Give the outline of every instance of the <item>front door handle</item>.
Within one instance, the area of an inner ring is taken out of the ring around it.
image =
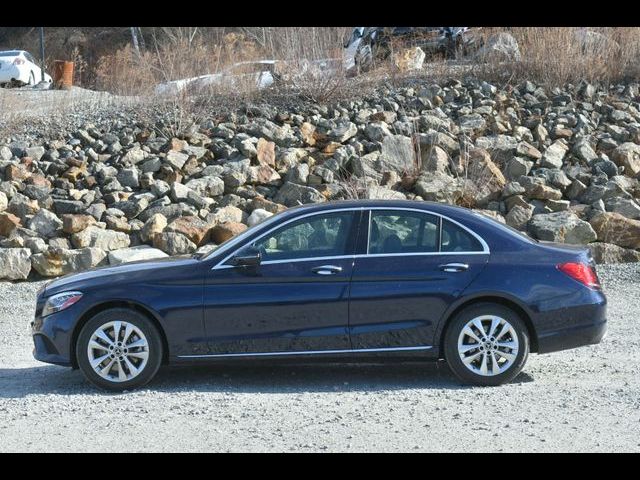
[[[342,267],[331,265],[323,265],[325,266],[320,266],[312,268],[312,272],[317,274],[320,275],[331,275],[342,272]]]
[[[449,264],[444,264],[439,266],[440,269],[445,272],[452,272],[450,273],[462,272],[468,270],[469,266],[468,264],[462,263],[447,263]]]

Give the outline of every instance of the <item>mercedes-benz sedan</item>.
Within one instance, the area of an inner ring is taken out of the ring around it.
[[[290,357],[382,360],[390,357],[447,361],[454,373],[467,384],[496,385],[512,380],[522,369],[530,352],[546,353],[600,342],[606,330],[606,302],[588,248],[538,242],[483,215],[458,207],[415,201],[348,201],[295,207],[273,216],[220,246],[207,255],[146,261],[96,269],[64,277],[47,284],[38,294],[35,320],[32,324],[36,360],[80,369],[93,384],[112,390],[132,389],[150,381],[163,364],[193,364],[241,358],[267,359]]]

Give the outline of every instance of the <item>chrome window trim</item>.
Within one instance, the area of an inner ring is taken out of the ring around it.
[[[245,353],[213,354],[189,355],[182,355],[177,357],[186,359],[195,358],[237,357],[258,356],[271,356],[294,355],[327,354],[356,353],[384,352],[397,351],[422,351],[432,349],[432,346],[415,346],[413,347],[394,347],[380,348],[358,349],[321,350],[282,352],[267,352]]]
[[[469,233],[480,242],[483,249],[482,251],[474,252],[418,252],[415,254],[436,254],[440,255],[453,254],[463,254],[467,255],[472,254],[489,254],[490,250],[488,245],[483,238],[464,225],[444,215],[432,211],[407,207],[370,207],[369,210],[387,210],[392,211],[396,210],[405,211],[411,211],[435,216],[441,219],[447,220],[458,226]],[[405,255],[413,255],[413,253],[373,254],[369,254],[369,244],[367,247],[367,255],[373,256],[374,255],[392,256]],[[370,213],[369,218],[369,229],[371,228],[372,216]],[[440,221],[439,230],[440,228],[440,238],[442,234],[442,221]],[[441,247],[441,237],[440,241],[439,250]]]
[[[445,215],[430,210],[408,207],[351,207],[347,208],[342,208],[312,212],[292,218],[269,229],[254,239],[253,241],[257,241],[275,230],[292,222],[305,218],[328,213],[350,211],[368,211],[367,254],[361,254],[341,256],[325,256],[296,259],[288,259],[265,261],[260,264],[266,265],[277,263],[285,263],[306,261],[353,258],[378,257],[415,256],[430,256],[437,255],[441,256],[450,255],[483,255],[490,254],[490,250],[488,245],[483,238],[469,228],[455,220]],[[445,252],[441,251],[435,252],[384,253],[374,254],[369,253],[372,216],[371,210],[404,211],[408,211],[421,213],[435,216],[440,218],[440,236],[442,229],[442,220],[447,220],[458,226],[470,234],[479,241],[483,249],[482,251],[458,252]],[[239,249],[235,249],[214,266],[212,270],[232,268],[237,268],[232,265],[224,265]],[[224,253],[243,240],[239,238],[233,241],[225,248]]]
[[[279,264],[286,263],[301,262],[305,261],[328,260],[355,259],[356,255],[344,255],[342,256],[311,257],[305,258],[292,259],[274,260],[269,260],[261,262],[261,265]],[[219,265],[214,269],[218,269],[237,268],[233,265]]]

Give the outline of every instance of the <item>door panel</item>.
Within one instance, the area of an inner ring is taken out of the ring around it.
[[[368,232],[367,241],[358,240],[359,249],[352,278],[349,315],[350,338],[354,349],[434,346],[434,332],[444,312],[480,272],[488,260],[488,252],[480,240],[463,227],[425,211],[394,209],[372,209],[366,215],[368,227],[360,232]]]
[[[372,257],[360,257],[356,259],[352,281],[350,303],[350,332],[353,348],[385,348],[433,345],[435,328],[443,313],[478,274],[486,263],[488,255],[410,255],[406,256]],[[450,263],[463,263],[469,265],[468,270],[460,272],[444,272],[439,266]]]
[[[349,281],[353,266],[353,258],[341,259],[331,259],[262,265],[256,269],[233,268],[213,271],[205,288],[205,326],[211,354],[346,349],[350,348],[348,332],[348,297]],[[343,271],[330,275],[321,275],[311,270],[326,265],[339,266]]]
[[[230,262],[222,268],[211,270],[205,285],[204,304],[205,330],[211,354],[286,352],[351,349],[348,326],[350,280],[353,270],[355,242],[362,212],[330,212],[294,222],[250,243],[263,253],[263,261],[258,267],[233,267]]]

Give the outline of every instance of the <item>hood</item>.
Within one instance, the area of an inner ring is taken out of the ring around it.
[[[198,259],[190,255],[183,255],[156,259],[143,260],[121,264],[116,266],[109,266],[93,268],[82,272],[65,275],[46,284],[44,292],[48,295],[72,289],[81,289],[87,286],[93,287],[103,283],[123,283],[143,277],[148,278],[157,277],[159,273],[178,267],[201,263]]]

